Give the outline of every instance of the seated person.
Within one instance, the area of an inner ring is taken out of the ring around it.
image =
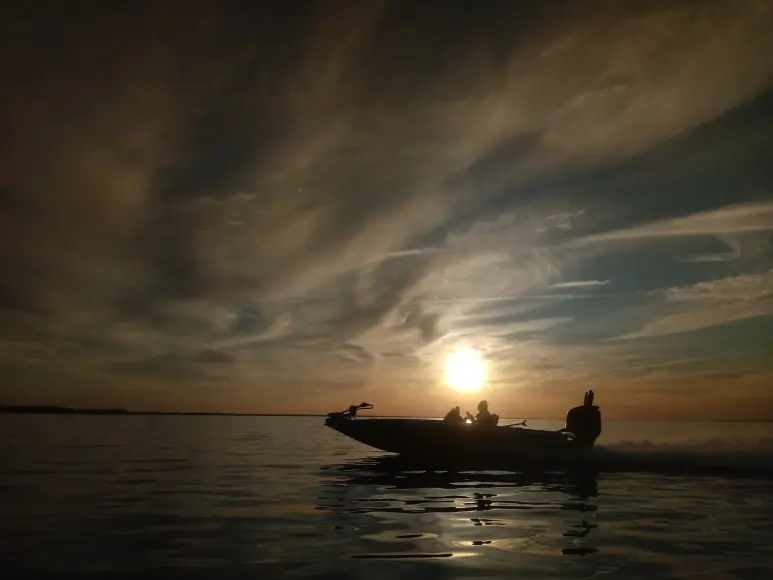
[[[487,421],[491,415],[488,409],[488,404],[486,400],[481,400],[477,407],[478,413],[475,418],[480,421]]]
[[[444,423],[449,423],[454,424],[461,423],[465,420],[462,419],[459,406],[456,406],[448,412],[443,420]]]
[[[498,424],[499,416],[495,414],[491,414],[488,409],[488,404],[486,400],[482,400],[478,405],[478,413],[476,417],[476,423],[485,426],[495,426]]]

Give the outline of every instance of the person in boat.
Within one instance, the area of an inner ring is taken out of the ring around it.
[[[499,416],[490,412],[488,408],[488,404],[486,400],[481,400],[477,407],[478,413],[475,418],[476,419],[475,423],[484,426],[495,426],[498,424]]]
[[[461,416],[460,407],[456,406],[448,412],[443,420],[444,423],[457,424],[461,423],[465,420]]]

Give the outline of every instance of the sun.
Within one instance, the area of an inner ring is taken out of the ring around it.
[[[446,361],[445,374],[446,380],[450,388],[459,392],[476,392],[481,389],[485,380],[485,363],[477,350],[466,348],[457,351],[451,354]]]

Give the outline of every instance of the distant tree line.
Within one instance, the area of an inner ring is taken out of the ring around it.
[[[234,413],[212,412],[181,412],[159,411],[131,411],[121,408],[95,409],[83,408],[76,408],[48,405],[0,405],[0,414],[58,414],[103,415],[178,415],[201,416],[257,416],[312,417],[323,416],[318,414],[283,414],[261,413]]]
[[[11,406],[0,406],[0,413],[42,414],[100,414],[117,415],[130,413],[125,409],[120,408],[104,409],[85,409],[46,405],[39,406],[33,405],[15,405]]]

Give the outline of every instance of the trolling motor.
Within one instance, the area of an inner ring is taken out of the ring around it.
[[[373,409],[373,405],[365,402],[356,405],[352,405],[347,409],[343,411],[338,412],[334,412],[327,414],[327,419],[351,419],[355,418],[358,410],[362,410]]]
[[[588,448],[593,447],[595,441],[601,433],[602,427],[601,415],[599,406],[593,404],[594,400],[594,394],[592,390],[585,393],[584,404],[573,408],[567,413],[565,427],[563,430],[574,435],[574,444],[581,447]]]

